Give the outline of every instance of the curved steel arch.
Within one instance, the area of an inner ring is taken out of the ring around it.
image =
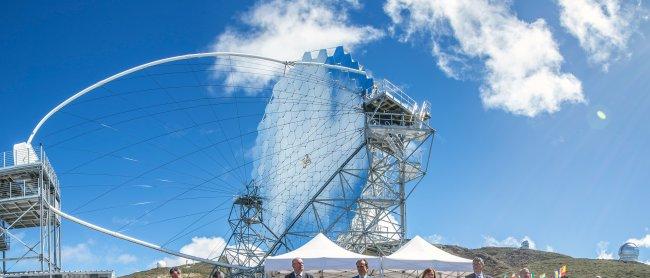
[[[166,58],[154,61],[134,67],[116,74],[100,81],[78,92],[61,103],[51,110],[40,120],[31,133],[26,143],[31,145],[31,144],[36,134],[47,120],[57,112],[73,101],[95,89],[123,76],[154,66],[175,61],[185,60],[197,58],[211,57],[230,56],[257,59],[282,64],[286,66],[298,65],[321,66],[328,68],[359,74],[366,74],[366,72],[359,70],[336,65],[331,65],[322,63],[295,61],[284,61],[267,57],[249,54],[230,52],[207,52],[205,53],[188,54]]]

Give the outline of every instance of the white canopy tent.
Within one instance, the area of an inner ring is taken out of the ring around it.
[[[383,258],[383,269],[421,270],[432,266],[436,271],[449,272],[472,272],[472,260],[467,259],[450,254],[434,246],[419,236],[416,236],[392,254]]]
[[[375,266],[379,267],[380,261],[378,257],[360,254],[349,251],[339,246],[330,240],[320,232],[317,236],[299,248],[290,252],[280,255],[267,257],[264,264],[264,268],[265,272],[291,270],[291,261],[295,258],[301,258],[304,263],[304,267],[306,271],[321,270],[352,270],[356,269],[356,261],[362,258],[367,260],[371,266]]]

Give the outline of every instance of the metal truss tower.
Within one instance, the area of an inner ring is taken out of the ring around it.
[[[41,146],[35,151],[27,142],[14,145],[13,151],[1,153],[0,176],[0,249],[2,253],[2,274],[8,274],[12,270],[12,266],[20,262],[35,261],[38,266],[34,270],[46,273],[61,271],[60,217],[53,212],[50,207],[60,208],[60,194],[58,180],[56,174],[51,166],[45,153]],[[37,241],[33,242],[27,242],[16,234],[20,232],[31,233],[38,233]],[[22,247],[9,253],[11,247]]]
[[[246,186],[246,193],[236,197],[230,212],[228,220],[230,226],[233,232],[227,243],[222,255],[220,259],[225,259],[231,264],[249,267],[254,267],[259,265],[264,255],[264,251],[270,248],[269,243],[279,240],[276,238],[268,238],[267,235],[274,235],[264,222],[262,210],[263,200],[259,194],[259,187],[253,181]]]
[[[269,237],[264,235],[272,230],[263,224],[261,199],[250,186],[246,194],[236,198],[231,213],[231,223],[234,232],[223,254],[230,263],[252,266],[256,263],[259,268],[267,256],[291,250],[290,237],[311,237],[320,232],[332,237],[342,246],[355,252],[386,255],[399,248],[405,240],[406,230],[406,215],[407,183],[423,177],[425,173],[428,154],[424,154],[423,144],[430,141],[435,131],[428,125],[429,115],[429,104],[425,102],[419,105],[398,88],[386,80],[378,81],[365,95],[363,106],[365,117],[364,140],[331,175],[324,184],[319,185],[313,197],[308,200],[282,233]],[[363,176],[368,178],[360,193],[355,191],[349,180]],[[362,169],[353,167],[350,162],[361,157],[369,161],[369,168]],[[323,194],[335,186],[341,188],[336,196]],[[299,226],[299,221],[308,225]],[[253,277],[254,273],[247,273],[246,275]]]
[[[435,132],[427,123],[430,117],[428,101],[419,105],[405,93],[386,79],[375,83],[371,92],[365,96],[364,109],[366,116],[366,150],[370,165],[368,181],[356,203],[356,210],[349,232],[342,235],[337,240],[340,245],[355,252],[382,255],[390,254],[402,245],[406,235],[406,215],[407,183],[422,178],[426,171],[426,163],[423,168],[423,159],[428,160],[428,154],[424,156],[422,146]]]

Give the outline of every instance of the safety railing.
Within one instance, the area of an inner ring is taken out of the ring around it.
[[[50,163],[48,158],[45,152],[42,147],[40,149],[43,168],[45,172],[56,189],[57,193],[59,189],[59,184],[57,175]]]
[[[38,194],[38,181],[34,180],[31,181],[25,180],[21,181],[11,182],[0,182],[0,199],[12,198],[29,196]]]
[[[405,114],[401,113],[388,113],[372,112],[368,112],[366,118],[368,126],[382,126],[387,127],[391,126],[396,127],[409,127],[422,128],[423,123],[422,119],[416,115]]]
[[[420,106],[419,111],[417,111],[418,116],[423,120],[423,121],[428,119],[429,116],[430,118],[430,112],[431,106],[430,102],[426,101],[423,101],[422,105]]]
[[[8,235],[8,233],[4,233],[0,234],[0,251],[8,251],[10,246],[10,238]]]
[[[14,145],[14,150],[0,153],[0,170],[6,168],[7,168],[38,163],[42,164],[43,170],[58,192],[59,187],[58,178],[42,146],[40,146],[35,149],[31,146],[25,143]]]
[[[400,89],[389,81],[385,79],[376,81],[373,89],[370,93],[368,97],[372,99],[378,95],[385,93],[389,95],[396,101],[414,113],[417,111],[418,106],[415,100],[414,100]]]
[[[33,148],[29,147],[19,147],[21,148],[16,148],[12,151],[8,151],[2,152],[1,158],[2,160],[1,168],[17,166],[27,164],[36,163],[40,161],[40,152],[36,152]]]

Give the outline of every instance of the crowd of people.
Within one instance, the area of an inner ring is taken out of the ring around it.
[[[294,258],[292,261],[293,272],[285,276],[285,278],[313,278],[312,275],[304,271],[304,261],[300,258]],[[483,271],[485,264],[482,258],[478,257],[473,259],[472,267],[473,265],[473,273],[464,278],[491,278],[493,277],[483,273]],[[368,261],[364,259],[360,259],[356,261],[357,275],[351,278],[373,278],[369,274],[369,268]],[[434,268],[426,268],[421,272],[420,278],[440,278]],[[528,272],[527,276],[521,276],[521,278],[531,278],[529,269],[522,269],[522,275],[524,270]]]
[[[293,271],[284,277],[287,278],[314,278],[312,274],[306,273],[304,270],[304,261],[300,258],[294,258],[291,263]],[[467,278],[493,278],[492,276],[482,273],[485,266],[484,260],[479,257],[475,257],[472,262],[473,273],[464,277]],[[357,275],[351,278],[373,278],[369,274],[369,265],[367,260],[363,259],[356,260]],[[440,278],[434,268],[425,268],[422,272],[419,278]],[[181,278],[181,270],[177,267],[172,267],[169,271],[171,278]],[[531,278],[531,273],[528,268],[524,268],[519,271],[519,278]],[[211,278],[223,278],[226,276],[220,271],[216,271]]]

